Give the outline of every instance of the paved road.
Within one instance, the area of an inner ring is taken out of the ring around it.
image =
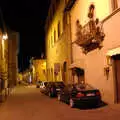
[[[5,103],[0,106],[0,120],[99,120],[106,119],[111,120],[115,119],[116,120],[120,120],[120,105],[113,105],[104,107],[97,109],[86,110],[82,110],[75,108],[71,108],[66,104],[60,102],[55,99],[51,99],[48,97],[40,93],[39,90],[34,87],[17,87],[13,92],[13,93],[8,99]]]

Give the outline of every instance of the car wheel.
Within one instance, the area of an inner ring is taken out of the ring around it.
[[[59,93],[57,99],[58,97],[58,101],[61,101],[61,95]]]
[[[75,105],[75,104],[72,98],[71,100],[70,98],[69,103],[69,104],[72,109]]]

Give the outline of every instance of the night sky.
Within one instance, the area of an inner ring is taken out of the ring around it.
[[[18,56],[19,60],[19,67],[21,71],[27,68],[29,64],[29,62],[28,62],[31,56],[39,56],[42,54],[40,53],[45,53],[45,43],[44,30],[45,20],[48,12],[48,8],[50,3],[50,0],[3,0],[0,4],[3,14],[6,25],[10,28],[15,31],[20,32],[20,52]],[[23,62],[23,66],[22,64]]]

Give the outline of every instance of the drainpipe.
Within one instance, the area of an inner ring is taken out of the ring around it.
[[[73,55],[72,42],[72,37],[71,24],[71,16],[69,11],[68,15],[69,13],[69,20],[70,24],[69,22],[70,26],[70,51],[71,63],[73,63]]]
[[[68,11],[69,19],[69,26],[70,30],[69,28],[70,41],[69,44],[70,42],[70,49],[69,56],[70,54],[69,60],[70,58],[70,64],[74,63],[73,62],[73,56],[72,43],[72,37],[71,24],[71,18],[70,11]],[[70,70],[70,78],[71,82],[70,80],[71,84],[74,79],[74,76],[72,76],[72,70]]]

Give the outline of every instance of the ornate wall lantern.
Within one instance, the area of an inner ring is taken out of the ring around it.
[[[107,81],[109,77],[110,67],[109,66],[105,67],[104,68],[104,74],[107,78]]]

